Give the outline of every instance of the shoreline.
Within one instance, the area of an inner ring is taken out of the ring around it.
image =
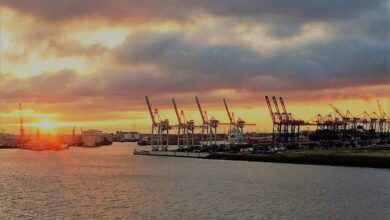
[[[314,165],[344,166],[349,167],[362,167],[373,168],[390,169],[390,150],[363,150],[347,149],[337,150],[331,149],[333,150],[315,150],[282,152],[282,153],[271,155],[249,154],[225,153],[212,153],[202,156],[195,154],[189,156],[185,155],[177,155],[174,151],[162,152],[134,152],[134,155],[156,156],[161,157],[170,157],[193,158],[203,159],[220,160],[246,161],[251,162],[262,162],[285,163],[295,164]]]
[[[213,153],[203,159],[228,160],[242,161],[257,162],[263,162],[286,163],[294,164],[315,165],[345,166],[350,167],[362,167],[375,168],[390,169],[390,158],[386,157],[364,156],[357,156],[335,155],[320,155],[298,156],[272,155],[261,155],[239,154],[217,153]]]

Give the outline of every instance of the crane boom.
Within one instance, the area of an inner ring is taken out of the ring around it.
[[[183,124],[182,123],[182,122],[178,109],[174,98],[172,98],[172,103],[177,117],[179,125]]]
[[[184,110],[181,110],[180,115],[180,120],[181,118],[180,123],[186,124],[187,123],[187,119],[185,115]]]
[[[277,101],[275,97],[272,97],[276,111],[280,121],[282,121],[282,118],[279,108]]]
[[[270,101],[268,97],[269,96],[265,96],[265,98],[269,111],[271,118],[273,122],[274,124],[275,122],[275,118],[272,108]]]
[[[205,115],[201,107],[200,101],[199,100],[197,96],[195,96],[195,98],[199,111],[200,112],[203,124],[206,124],[207,122]]]
[[[378,110],[379,108],[379,113],[381,118],[385,118],[385,113],[382,107],[379,102],[379,100],[377,100]]]
[[[283,111],[286,117],[287,121],[289,120],[289,114],[287,113],[287,109],[286,109],[284,101],[282,97],[279,97],[280,101],[280,102],[282,106]]]
[[[156,124],[155,119],[155,117],[153,111],[151,107],[150,101],[148,96],[145,96],[146,103],[151,117],[153,125]]]
[[[335,111],[344,121],[348,119],[341,111],[340,109],[330,104],[331,108],[333,108]]]
[[[231,124],[235,124],[234,120],[230,112],[227,104],[225,98],[223,100],[225,108],[227,112],[229,119],[229,120]]]

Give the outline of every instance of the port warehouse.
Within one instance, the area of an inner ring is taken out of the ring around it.
[[[130,132],[118,131],[114,134],[115,133],[103,133],[102,131],[96,130],[85,130],[87,131],[82,131],[80,136],[78,137],[73,145],[81,146],[90,147],[105,145],[109,145],[113,142],[132,142],[139,141],[140,139],[140,134],[137,132]]]
[[[167,151],[170,146],[175,145],[178,151],[241,151],[250,148],[253,152],[254,148],[271,149],[318,147],[351,147],[385,145],[387,146],[390,142],[390,119],[387,113],[383,109],[377,100],[378,112],[369,113],[365,111],[360,114],[354,115],[349,111],[344,111],[332,105],[329,105],[330,113],[324,115],[318,114],[311,119],[306,121],[301,119],[294,114],[288,111],[283,97],[271,97],[265,96],[264,99],[269,111],[269,117],[272,122],[272,134],[262,134],[245,132],[245,128],[257,125],[253,123],[248,123],[241,118],[237,117],[230,111],[226,99],[221,100],[225,108],[229,121],[227,122],[220,122],[216,117],[209,117],[208,113],[202,106],[199,98],[195,97],[195,104],[201,117],[201,123],[197,124],[192,120],[188,120],[184,111],[179,109],[175,100],[172,98],[172,109],[174,110],[177,120],[177,124],[171,124],[169,120],[161,118],[157,108],[153,108],[149,97],[145,96],[146,103],[151,120],[151,135],[147,140],[144,136],[139,145],[151,145],[152,151]],[[219,129],[223,126],[228,127],[227,133],[220,132]],[[303,126],[312,128],[309,130],[300,130]]]

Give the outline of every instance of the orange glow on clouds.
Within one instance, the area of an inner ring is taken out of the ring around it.
[[[380,82],[370,79],[383,76],[377,73],[370,75],[358,73],[359,68],[352,68],[352,72],[342,69],[332,76],[330,65],[321,66],[322,61],[328,61],[327,57],[303,57],[302,63],[309,63],[313,70],[320,69],[329,76],[310,81],[318,76],[310,69],[305,78],[300,78],[298,73],[306,67],[286,74],[297,57],[288,53],[272,63],[273,67],[262,69],[269,61],[257,66],[258,60],[251,62],[250,56],[259,56],[259,60],[284,49],[299,48],[298,52],[307,51],[317,55],[314,50],[306,49],[305,45],[336,41],[344,32],[333,26],[331,21],[309,21],[303,24],[294,35],[280,37],[270,34],[272,23],[260,22],[203,12],[192,19],[184,21],[174,18],[142,21],[143,17],[135,22],[100,19],[92,13],[68,22],[56,23],[55,19],[45,20],[26,11],[1,5],[0,67],[0,105],[1,128],[17,134],[19,123],[19,112],[16,104],[22,101],[24,108],[22,112],[26,128],[69,132],[73,126],[107,131],[130,130],[149,132],[151,122],[142,96],[150,94],[153,106],[159,109],[163,118],[168,118],[172,124],[178,124],[170,102],[171,96],[188,101],[178,108],[184,108],[188,118],[200,124],[200,116],[193,101],[195,94],[209,101],[202,103],[210,118],[214,116],[222,122],[227,122],[228,118],[222,103],[222,98],[227,98],[230,110],[249,123],[256,123],[256,127],[248,127],[248,131],[271,131],[271,120],[263,98],[265,94],[284,96],[289,112],[304,120],[309,120],[319,113],[326,114],[332,111],[328,104],[359,114],[364,111],[377,111],[376,98],[380,101],[385,111],[390,111],[390,83]],[[138,34],[139,41],[118,55],[118,50],[123,49],[128,39]],[[167,38],[166,34],[178,35],[172,40],[159,45],[159,37]],[[118,57],[123,58],[136,48],[140,50],[122,62]],[[360,34],[347,33],[343,45],[348,42],[349,35],[358,38]],[[323,85],[322,80],[335,79],[331,84]],[[226,63],[224,58],[233,63],[231,67],[223,68]],[[149,44],[141,46],[145,39],[151,35]],[[201,66],[209,59],[215,59],[206,66]],[[114,8],[122,6],[115,2]],[[346,75],[341,81],[340,73]],[[155,11],[147,15],[159,14]],[[249,50],[249,55],[241,52]],[[362,39],[355,44],[364,43]],[[241,59],[242,64],[234,62]],[[253,68],[245,69],[250,64]],[[229,51],[238,53],[231,55]]]

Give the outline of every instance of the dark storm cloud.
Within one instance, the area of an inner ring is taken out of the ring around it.
[[[362,13],[352,19],[348,20],[344,20],[333,24],[337,30],[338,29],[341,34],[346,35],[350,37],[356,37],[365,38],[365,40],[372,40],[386,42],[388,43],[390,36],[390,1],[388,1],[387,4],[384,4],[376,9]]]
[[[135,1],[127,0],[114,1],[98,0],[59,0],[55,1],[45,0],[26,1],[20,0],[3,0],[2,4],[34,15],[46,19],[54,20],[73,19],[82,16],[95,14],[108,19],[122,17],[133,16],[133,12],[139,11],[138,13],[145,12],[149,15],[153,15],[170,18],[176,18],[186,15],[190,16],[200,11],[223,16],[241,16],[264,17],[271,15],[278,15],[288,17],[293,17],[298,20],[325,19],[343,19],[371,9],[388,2],[387,0],[345,0],[341,1],[325,0],[316,1],[308,0],[293,1],[283,0],[233,0],[229,1],[221,0],[192,0],[188,1],[168,0],[163,2],[154,0]]]
[[[39,103],[52,103],[69,102],[91,98],[105,98],[109,100],[116,97],[137,98],[145,96],[145,87],[147,86],[149,95],[160,94],[168,94],[178,91],[187,92],[191,92],[193,88],[184,85],[183,80],[177,79],[172,80],[169,76],[152,74],[147,72],[135,72],[131,70],[112,71],[108,70],[92,74],[82,75],[70,69],[66,69],[52,73],[43,73],[29,77],[18,77],[13,74],[1,74],[2,84],[0,88],[0,97],[2,100],[13,101],[17,100],[22,101],[24,100]]]
[[[192,0],[188,1],[168,0],[162,2],[154,0],[134,1],[125,0],[117,1],[95,0],[58,0],[54,3],[50,0],[36,0],[32,1],[10,0],[3,0],[1,4],[15,9],[24,13],[31,14],[46,21],[52,22],[72,20],[84,17],[94,16],[101,17],[108,20],[118,22],[136,21],[143,22],[151,21],[172,20],[185,21],[190,18],[194,19],[202,13],[220,16],[233,16],[242,19],[251,19],[257,22],[272,24],[273,33],[281,36],[290,35],[297,32],[301,24],[316,21],[327,21],[348,20],[361,14],[369,11],[388,6],[388,0],[345,0],[341,1],[331,0],[322,0],[318,1],[308,0],[293,1],[285,0],[233,0],[229,1],[223,0]]]
[[[257,93],[266,91],[283,92],[314,91],[333,88],[339,89],[355,87],[388,85],[389,74],[388,57],[389,45],[375,42],[366,42],[351,38],[334,39],[319,43],[313,43],[300,47],[280,49],[271,54],[262,54],[248,47],[241,45],[215,45],[193,40],[180,33],[170,34],[143,33],[130,37],[114,51],[122,67],[116,70],[105,69],[98,72],[85,75],[81,75],[71,70],[64,70],[54,73],[45,73],[25,78],[19,78],[12,74],[3,74],[2,79],[2,85],[1,98],[5,100],[17,100],[21,98],[40,103],[61,102],[70,102],[81,99],[96,97],[111,99],[118,97],[124,97],[137,99],[144,96],[147,89],[148,95],[157,95],[162,96],[171,94],[209,93],[219,89],[244,90]],[[133,69],[133,64],[153,66],[155,70],[138,72]]]
[[[190,40],[178,33],[172,33],[160,35],[156,33],[144,33],[129,37],[122,45],[118,47],[115,56],[124,64],[130,62],[136,64],[150,64],[155,65],[158,69],[162,70],[164,74],[173,75],[176,77],[186,77],[191,74],[194,77],[209,77],[211,80],[216,73],[218,77],[224,75],[230,76],[223,80],[233,82],[235,77],[239,78],[241,74],[251,74],[256,68],[258,55],[254,50],[238,45],[220,45],[210,46],[204,43]]]
[[[292,1],[286,0],[277,0],[273,1],[267,0],[238,0],[236,1],[213,1],[206,3],[207,10],[213,14],[221,16],[232,16],[246,18],[259,21],[270,25],[270,28],[275,36],[284,37],[296,34],[299,30],[302,24],[321,21],[330,22],[335,22],[352,19],[360,14],[383,7],[388,5],[388,0],[376,0],[372,1],[368,0],[346,0],[342,1],[328,0],[313,1],[309,0]]]
[[[345,0],[341,1],[329,0],[314,1],[310,0],[293,1],[283,0],[238,0],[226,1],[222,0],[210,1],[205,0],[187,1],[167,0],[163,3],[155,0],[133,1],[124,0],[118,1],[92,0],[59,0],[54,3],[48,0],[23,1],[17,0],[3,0],[1,4],[24,13],[32,15],[46,22],[52,23],[76,20],[82,18],[89,19],[101,18],[116,23],[129,24],[129,22],[145,23],[150,22],[173,21],[180,22],[195,21],[200,16],[207,14],[216,16],[233,18],[235,22],[248,25],[261,24],[267,25],[269,34],[274,37],[288,38],[297,34],[302,30],[303,25],[315,22],[325,22],[338,30],[339,34],[367,36],[369,38],[388,42],[389,35],[389,18],[390,0]]]
[[[389,83],[389,0],[376,0],[314,1],[310,0],[292,1],[239,0],[225,1],[189,1],[167,0],[162,3],[152,0],[139,1],[73,0],[60,0],[55,2],[47,0],[24,1],[14,0],[4,0],[1,4],[51,23],[63,22],[85,18],[101,17],[110,21],[125,24],[130,20],[141,22],[156,22],[170,20],[184,22],[206,14],[232,18],[239,24],[250,26],[259,23],[266,24],[273,35],[286,38],[300,31],[304,23],[324,22],[335,30],[330,38],[318,39],[314,42],[304,42],[298,45],[286,47],[281,46],[272,52],[263,53],[241,42],[235,42],[212,44],[187,34],[186,29],[166,33],[156,32],[135,32],[122,44],[112,51],[99,45],[94,45],[83,48],[75,41],[60,42],[48,40],[48,51],[59,56],[70,56],[76,54],[84,54],[88,56],[105,52],[112,53],[118,65],[117,70],[110,70],[111,64],[96,73],[81,75],[71,70],[65,70],[54,73],[43,73],[33,77],[19,78],[12,74],[7,74],[2,77],[2,89],[0,97],[5,100],[17,100],[22,98],[38,102],[63,102],[96,97],[107,100],[122,97],[138,99],[144,95],[146,88],[149,95],[161,95],[196,93],[207,93],[221,89],[244,90],[256,93],[260,91],[282,91],[295,92],[310,91],[321,96],[321,90],[335,88],[339,89],[386,85]],[[51,34],[43,32],[35,36],[28,36],[25,41],[31,39],[37,42]],[[133,66],[152,66],[152,70],[148,69],[136,71]]]
[[[54,2],[49,0],[24,1],[14,0],[4,0],[1,4],[25,13],[30,14],[45,21],[52,22],[59,22],[72,20],[86,17],[97,16],[112,21],[139,20],[151,20],[160,19],[177,18],[181,13],[173,8],[169,7],[175,2],[167,2],[162,4],[152,1],[139,1],[123,0],[117,1],[95,0],[85,0],[81,1],[75,0],[59,0]],[[187,6],[182,9],[186,10]]]
[[[194,96],[199,94],[202,98],[202,102],[210,104],[220,103],[221,95],[216,94],[212,95],[214,90],[226,88],[226,80],[194,77],[189,76],[184,79],[172,79],[171,77],[144,73],[136,73],[131,71],[115,72],[105,72],[87,75],[80,75],[71,70],[64,70],[54,73],[43,73],[35,76],[20,78],[12,74],[2,74],[2,86],[0,90],[0,98],[6,103],[13,103],[22,102],[33,103],[66,111],[90,113],[93,108],[95,112],[102,113],[106,112],[144,109],[143,96],[148,95],[154,97],[153,102],[159,106],[169,106],[170,97],[177,97],[182,106],[194,106]],[[250,80],[247,84],[245,92],[233,86],[229,88],[236,89],[237,95],[232,96],[228,95],[229,99],[243,104],[247,104],[262,98],[266,94],[270,92],[291,97],[295,100],[310,100],[335,99],[343,99],[364,97],[368,95],[373,97],[378,96],[387,96],[388,85],[369,87],[362,86],[357,89],[353,87],[342,89],[317,89],[309,91],[300,90],[286,90],[284,86],[288,87],[290,83],[294,84],[296,80],[288,78],[280,81],[276,87],[267,84],[267,80],[263,81]],[[307,79],[301,83],[311,83]]]
[[[326,87],[338,88],[343,87],[382,84],[387,82],[389,70],[388,62],[389,56],[389,45],[385,43],[366,41],[351,37],[345,37],[308,44],[298,47],[280,49],[270,54],[262,54],[246,46],[240,45],[214,45],[189,39],[184,34],[176,33],[172,34],[142,33],[128,38],[123,44],[118,47],[116,54],[117,59],[124,64],[144,64],[153,65],[165,75],[171,76],[172,79],[177,78],[184,79],[193,84],[198,82],[206,87],[211,80],[216,85],[239,88],[247,86],[248,82],[252,84],[253,80],[257,82],[259,87],[271,89],[277,88],[281,85],[287,89],[318,89]],[[271,82],[264,79],[276,80]]]

